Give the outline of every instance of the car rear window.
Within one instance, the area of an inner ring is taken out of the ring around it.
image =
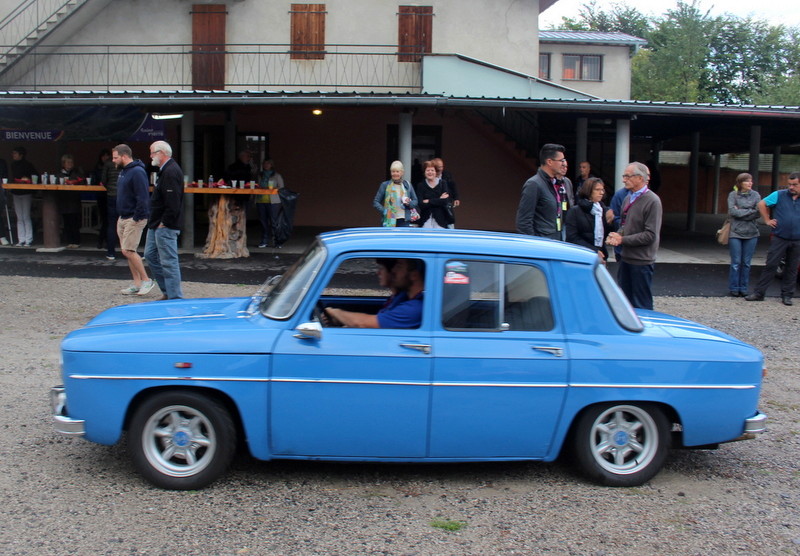
[[[550,330],[555,326],[548,286],[544,272],[537,266],[486,261],[450,260],[445,265],[443,280],[442,309],[442,324],[444,328],[460,330],[467,329],[493,330],[542,331]]]

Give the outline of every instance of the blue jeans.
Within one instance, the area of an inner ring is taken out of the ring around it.
[[[181,231],[165,227],[154,229],[148,229],[144,254],[153,276],[162,292],[166,295],[168,299],[183,298],[178,252],[178,238]]]
[[[619,263],[618,274],[618,282],[620,287],[634,308],[653,310],[653,299],[651,285],[654,272],[654,264],[642,265],[636,265],[628,263],[623,260]]]
[[[744,239],[740,238],[729,238],[729,248],[731,261],[729,275],[729,291],[745,293],[748,291],[751,261],[759,237],[756,237]]]

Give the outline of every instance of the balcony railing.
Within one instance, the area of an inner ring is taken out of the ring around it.
[[[336,92],[419,92],[421,88],[421,63],[399,61],[397,45],[325,45],[325,55],[323,60],[296,60],[291,58],[291,46],[284,44],[227,44],[222,52],[209,52],[206,48],[185,44],[161,44],[157,45],[77,45],[37,46],[18,63],[0,75],[0,86],[12,90],[43,90],[66,89],[97,90],[190,90],[196,88],[192,76],[193,63],[207,68],[224,62],[224,88],[230,90],[268,90],[279,91],[306,90]]]

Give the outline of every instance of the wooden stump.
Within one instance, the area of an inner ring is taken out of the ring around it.
[[[217,202],[212,204],[209,210],[209,230],[203,253],[196,255],[200,258],[217,258],[221,259],[245,257],[249,257],[249,252],[246,246],[246,208],[231,195],[219,195]]]

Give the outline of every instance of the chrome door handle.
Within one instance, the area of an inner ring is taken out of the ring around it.
[[[563,357],[563,348],[546,346],[532,346],[531,348],[534,350],[543,351],[551,354],[557,357]]]
[[[404,348],[412,349],[420,351],[425,354],[431,354],[431,346],[427,344],[419,344],[401,343],[400,346]]]

